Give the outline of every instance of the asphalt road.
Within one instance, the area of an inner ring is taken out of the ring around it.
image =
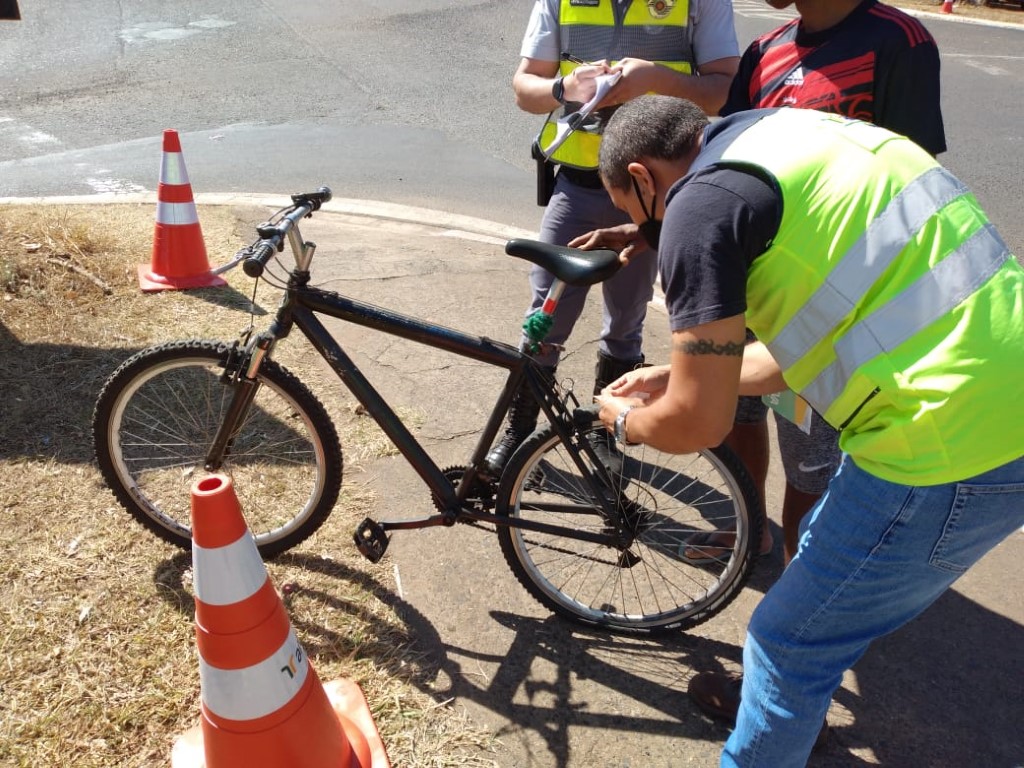
[[[22,4],[23,22],[0,24],[0,61],[4,86],[0,95],[0,197],[152,190],[156,188],[160,132],[169,127],[179,130],[196,192],[290,192],[327,182],[341,196],[431,207],[532,229],[540,220],[528,147],[541,119],[516,110],[509,87],[530,3],[501,0],[394,0],[386,4],[357,0],[330,4],[292,3],[287,0],[183,0],[179,2],[92,0],[29,0]],[[1024,224],[1017,212],[1024,190],[1021,158],[1024,129],[1019,118],[1024,88],[1024,31],[967,24],[935,16],[924,20],[942,49],[945,120],[951,150],[941,159],[974,189],[1016,253],[1024,253]],[[740,45],[793,14],[774,11],[760,0],[735,0]]]
[[[339,197],[372,199],[445,210],[533,229],[539,219],[527,149],[539,119],[516,111],[508,88],[529,6],[526,1],[352,0],[328,5],[277,0],[134,0],[21,0],[23,22],[0,25],[0,197],[154,190],[163,128],[178,128],[196,192],[286,192],[328,182]],[[584,633],[549,618],[514,582],[489,536],[471,529],[428,532],[394,541],[396,588],[408,603],[407,619],[438,662],[431,690],[499,729],[501,766],[667,766],[712,764],[726,730],[697,716],[681,693],[692,670],[737,664],[747,617],[780,566],[777,554],[766,561],[740,601],[698,631],[659,643]],[[859,765],[1014,768],[1024,762],[1020,728],[1021,594],[1012,575],[1022,553],[1018,537],[976,567],[924,617],[876,646],[848,678],[831,716],[840,743],[815,764],[835,768]],[[1024,77],[1023,32],[927,19],[943,51],[944,105],[950,147],[943,161],[974,188],[1016,253],[1024,253],[1024,224],[1017,212],[1022,195],[1020,106]],[[332,233],[325,217],[307,231],[327,253],[333,241],[369,258],[347,260],[356,269],[390,270],[387,280],[360,280],[360,291],[376,291],[378,301],[412,300],[409,310],[504,339],[526,299],[524,266],[502,257],[495,241],[478,248],[430,233],[386,235],[381,225]],[[466,446],[448,440],[452,410],[477,426],[496,385],[489,381],[466,385],[465,371],[355,339],[365,355],[387,367],[396,397],[446,419],[436,430],[428,419],[425,434],[453,464],[464,460]],[[394,462],[368,467],[363,481],[385,487],[379,517],[407,516],[430,508],[414,478],[402,474]],[[785,18],[757,0],[736,0],[740,44]],[[594,340],[581,332],[563,368],[582,382],[591,374]],[[651,345],[664,344],[664,324],[651,321]],[[427,371],[441,377],[428,394],[421,389]],[[359,272],[331,277],[358,281]]]

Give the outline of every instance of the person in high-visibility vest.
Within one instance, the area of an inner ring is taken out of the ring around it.
[[[798,16],[754,40],[744,53],[721,116],[749,109],[787,106],[810,108],[865,120],[906,136],[934,156],[947,150],[940,100],[940,55],[935,40],[921,22],[898,9],[873,0],[767,0],[773,8],[795,5]],[[776,409],[774,413],[779,457],[785,479],[781,515],[783,561],[788,562],[796,552],[801,521],[825,491],[840,462],[839,433],[815,411],[806,409],[806,420],[799,425]],[[741,397],[732,431],[726,439],[751,473],[762,501],[763,522],[759,553],[770,553],[773,543],[764,502],[770,450],[766,403],[759,397]],[[738,709],[741,681],[734,675],[710,670],[690,677],[688,695],[708,715],[732,722]],[[695,562],[728,555],[735,537],[727,532],[695,533],[684,555]]]
[[[934,156],[947,150],[940,101],[940,58],[936,41],[919,20],[876,0],[795,0],[799,16],[756,38],[744,52],[721,116],[744,110],[785,106],[817,109],[867,121],[909,137]],[[824,491],[839,462],[838,434],[812,410],[807,424],[802,428],[775,412],[780,457],[786,480],[781,514],[784,558],[787,562],[795,551],[799,522]],[[741,398],[734,427],[726,441],[749,469],[763,501],[769,458],[767,408],[760,397]],[[696,559],[722,554],[714,545],[723,541],[725,550],[731,546],[730,537],[711,534],[698,539],[690,554]],[[760,551],[767,553],[773,544],[766,524]],[[773,8],[793,6],[794,0],[768,0]]]
[[[522,60],[512,80],[517,106],[537,115],[571,113],[594,96],[597,76],[616,70],[623,74],[593,114],[545,161],[542,157],[537,167],[542,176],[554,169],[552,186],[539,202],[546,205],[538,239],[561,245],[584,232],[626,221],[602,189],[597,169],[601,127],[614,107],[641,93],[654,92],[688,97],[713,115],[722,106],[740,58],[730,0],[535,0],[521,49]],[[596,370],[595,393],[620,374],[643,363],[642,330],[648,303],[652,299],[656,268],[655,252],[640,253],[630,266],[602,284],[604,307]],[[506,431],[486,457],[491,472],[497,478],[514,449],[534,430],[540,407],[525,387],[513,398]],[[567,287],[561,298],[539,362],[553,371],[558,364],[558,349],[569,336],[584,307],[588,288]],[[537,266],[529,273],[533,297],[527,316],[540,307],[552,282],[552,275]],[[554,126],[549,120],[538,136],[538,153],[550,146]]]
[[[599,169],[612,199],[634,225],[588,235],[573,245],[619,247],[625,260],[641,226],[647,243],[657,245],[672,337],[671,363],[627,373],[599,395],[601,421],[622,440],[681,454],[719,444],[731,428],[738,395],[794,390],[839,431],[843,459],[826,492],[803,522],[798,551],[755,610],[747,631],[741,701],[736,726],[723,748],[722,766],[804,766],[842,676],[877,638],[897,629],[921,613],[985,553],[1024,524],[1024,333],[1024,271],[966,186],[911,140],[871,124],[811,110],[785,108],[740,112],[710,125],[702,110],[684,99],[643,95],[620,108],[605,127]],[[760,340],[745,346],[746,327]]]

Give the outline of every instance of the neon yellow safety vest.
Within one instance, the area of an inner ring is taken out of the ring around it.
[[[688,27],[689,0],[634,0],[626,6],[612,0],[560,0],[559,33],[562,51],[584,61],[606,60],[611,64],[627,57],[641,58],[687,74],[693,71],[694,58]],[[586,170],[597,169],[600,135],[611,111],[601,110],[594,113],[556,149],[550,159],[554,162]],[[538,138],[541,149],[551,145],[556,133],[555,122],[559,116],[555,111],[549,115]],[[579,65],[569,61],[561,61],[560,74],[565,77]],[[580,104],[570,105],[560,112],[567,114],[579,108]]]
[[[749,268],[746,324],[765,342],[782,369],[787,384],[841,431],[840,446],[866,471],[891,482],[919,486],[946,483],[984,473],[1024,454],[1024,272],[966,187],[910,140],[869,124],[800,108],[749,112],[731,130],[723,126],[697,157],[692,170],[713,164],[759,167],[778,183],[783,202],[783,217],[772,245]]]

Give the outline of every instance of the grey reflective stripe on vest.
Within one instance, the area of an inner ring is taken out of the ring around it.
[[[824,282],[790,320],[771,343],[772,354],[784,371],[805,356],[845,318],[864,294],[869,289],[928,220],[954,199],[969,192],[965,185],[942,167],[936,166],[911,181],[868,226],[866,230],[829,273]]]
[[[686,173],[686,178],[704,169],[723,161],[724,154],[741,134],[758,122],[780,111],[783,108],[772,108],[745,111],[729,116],[722,121],[710,125],[703,131],[701,149]]]
[[[617,60],[627,57],[640,58],[649,61],[688,62],[692,68],[696,66],[696,58],[693,46],[693,7],[695,0],[691,0],[685,25],[626,25],[625,20],[629,4],[615,3],[612,8],[614,19],[614,25],[571,23],[563,23],[561,11],[559,15],[559,34],[562,50],[586,61],[596,61],[602,59]],[[632,0],[639,4],[645,0]]]
[[[890,352],[915,334],[951,311],[991,278],[1011,256],[1009,249],[991,223],[981,228],[938,264],[886,304],[856,324],[835,344],[836,360],[821,372],[800,394],[817,410],[823,414],[841,393],[856,369],[881,354]]]

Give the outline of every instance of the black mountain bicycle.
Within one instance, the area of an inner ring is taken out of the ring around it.
[[[354,534],[355,544],[371,562],[383,557],[391,531],[466,523],[495,529],[506,562],[529,593],[552,611],[576,621],[625,631],[650,632],[691,627],[721,610],[740,590],[753,564],[761,517],[753,484],[738,459],[724,447],[673,456],[642,445],[608,447],[608,435],[591,404],[585,405],[536,363],[530,352],[541,339],[526,340],[519,348],[406,316],[310,285],[314,244],[303,241],[297,224],[331,198],[325,186],[314,193],[293,195],[292,203],[257,228],[259,239],[246,249],[242,265],[247,274],[282,289],[283,300],[265,332],[247,331],[235,342],[187,340],[164,343],[134,354],[112,373],[98,397],[93,425],[96,454],[103,476],[122,506],[157,536],[183,548],[191,547],[190,486],[199,471],[228,472],[262,556],[271,557],[295,546],[315,532],[330,514],[340,491],[343,461],[337,432],[322,404],[299,379],[272,358],[276,344],[298,328],[426,483],[437,511],[424,518],[379,522],[366,518]],[[507,380],[465,466],[440,468],[326,328],[318,316],[331,316],[508,370]],[[544,308],[550,315],[565,284],[591,285],[608,278],[620,265],[613,251],[585,252],[524,239],[508,242],[506,252],[541,265],[557,278]],[[489,477],[484,458],[499,432],[515,390],[525,381],[548,420],[516,450],[500,477]],[[693,533],[734,530],[735,545],[723,555],[696,561],[683,555]],[[295,263],[280,280],[264,268],[288,243]],[[538,337],[546,326],[541,316],[523,327]]]

